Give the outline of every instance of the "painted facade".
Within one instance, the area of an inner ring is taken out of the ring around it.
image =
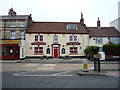
[[[34,34],[28,34],[27,32],[26,37],[26,57],[39,57],[45,55],[49,57],[55,57],[53,58],[63,57],[67,55],[72,56],[70,57],[74,57],[77,56],[75,57],[85,56],[84,50],[88,45],[88,41],[89,37],[88,34],[73,34],[75,35],[71,34],[36,34],[38,33]],[[35,41],[35,36],[41,36],[43,37],[43,41]],[[70,41],[70,37],[77,37],[75,41]],[[39,47],[41,48],[41,52],[39,54],[39,49],[37,52],[36,48],[37,48]]]
[[[8,15],[0,16],[0,37],[1,35],[0,39],[1,41],[0,46],[2,49],[2,51],[0,57],[3,59],[21,59],[25,58],[25,34],[28,27],[31,21],[32,20],[31,15],[16,15],[16,13],[13,9],[12,7],[11,9],[9,9]]]

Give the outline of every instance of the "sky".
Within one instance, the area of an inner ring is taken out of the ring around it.
[[[97,25],[97,20],[99,16],[101,22],[101,26],[105,27],[109,27],[110,26],[110,22],[118,18],[118,3],[120,0],[0,0],[0,15],[8,15],[8,12],[11,7],[16,11],[17,15],[29,15],[30,13],[32,14],[32,18],[33,20],[39,22],[37,21],[44,22],[80,22],[81,15],[81,11],[83,13],[84,21],[85,24],[89,27],[96,27]]]

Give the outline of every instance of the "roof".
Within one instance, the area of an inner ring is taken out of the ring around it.
[[[101,27],[100,29],[97,27],[88,27],[90,37],[120,37],[120,32],[113,27]]]
[[[33,22],[30,26],[30,27],[27,31],[27,33],[31,33],[35,32],[39,33],[37,32],[42,33],[62,33],[62,34],[67,33],[70,34],[68,33],[77,34],[82,34],[80,33],[84,34],[88,34],[88,31],[85,25],[83,23],[83,25],[79,23],[81,22]],[[67,24],[75,24],[79,27],[78,28],[77,30],[68,30],[66,27]]]
[[[4,16],[0,16],[0,20],[6,20],[19,19],[26,19],[31,15],[18,15],[14,16],[2,15]]]

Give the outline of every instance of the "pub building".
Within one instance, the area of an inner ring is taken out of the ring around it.
[[[28,15],[17,15],[17,14],[13,9],[12,7],[11,9],[9,9],[8,15],[4,15],[0,16],[0,37],[1,35],[0,40],[0,50],[1,48],[0,57],[2,59],[13,59],[15,60],[20,59],[24,59],[25,57],[25,35],[26,31],[32,20],[31,15],[32,14]]]

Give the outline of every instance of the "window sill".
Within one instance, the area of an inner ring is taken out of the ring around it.
[[[68,55],[78,55],[78,53],[71,53]]]
[[[33,55],[43,55],[43,53],[36,54],[36,53]]]

